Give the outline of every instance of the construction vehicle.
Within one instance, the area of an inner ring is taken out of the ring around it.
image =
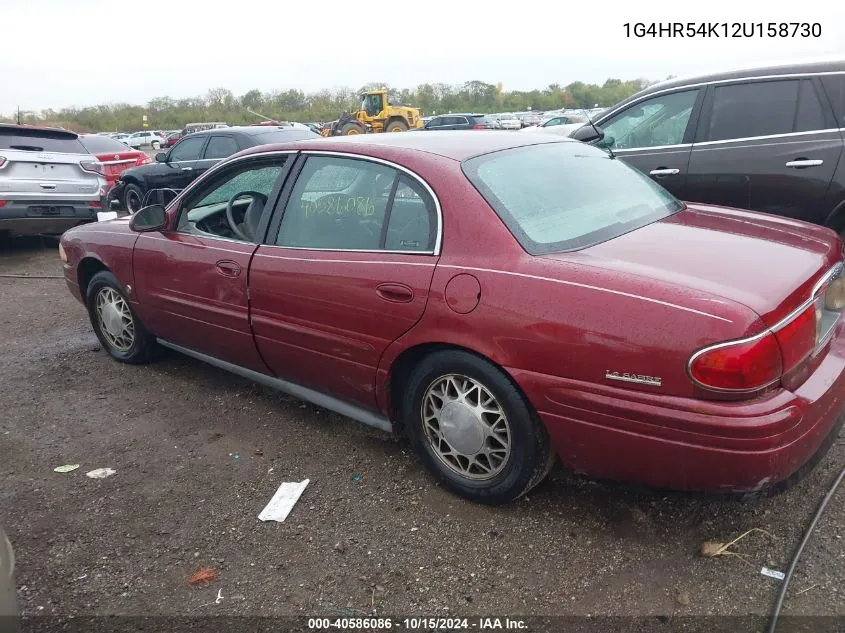
[[[333,136],[388,132],[400,132],[423,127],[420,109],[408,106],[394,106],[389,102],[387,91],[383,89],[365,92],[361,97],[361,106],[359,110],[351,113],[345,113],[337,120],[326,125],[321,132],[321,136]]]

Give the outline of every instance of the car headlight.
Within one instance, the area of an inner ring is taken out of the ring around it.
[[[67,263],[68,261],[67,255],[61,243],[60,243],[58,248],[60,260],[64,263]]]
[[[845,278],[839,277],[831,282],[828,286],[825,292],[825,298],[824,305],[826,309],[839,311],[845,308]]]

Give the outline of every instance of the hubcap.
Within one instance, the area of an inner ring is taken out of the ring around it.
[[[103,287],[96,296],[96,311],[101,332],[111,347],[119,351],[126,352],[132,347],[135,335],[134,319],[124,298],[111,287]]]
[[[511,435],[508,420],[500,404],[487,388],[473,379],[463,375],[451,374],[437,379],[430,384],[423,398],[421,415],[427,441],[443,464],[455,473],[472,480],[490,479],[498,474],[507,463],[511,449]]]

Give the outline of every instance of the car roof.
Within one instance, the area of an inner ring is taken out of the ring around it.
[[[398,149],[433,154],[459,161],[475,156],[518,147],[555,142],[577,142],[568,138],[538,135],[517,135],[507,131],[419,131],[415,133],[384,134],[372,134],[306,139],[292,143],[270,144],[247,150],[246,153],[286,150],[322,150],[363,154],[377,157],[389,152],[385,150]]]
[[[637,96],[641,96],[652,92],[695,84],[752,77],[774,76],[796,74],[845,72],[845,60],[830,60],[826,61],[820,61],[747,67],[714,73],[675,78],[655,84],[639,92]]]
[[[268,126],[231,126],[223,128],[214,128],[190,133],[190,136],[226,133],[234,132],[239,134],[243,134],[249,136],[264,134],[270,131],[278,130],[287,131],[294,131],[301,132],[306,130],[295,128],[291,126],[282,125],[274,126]]]

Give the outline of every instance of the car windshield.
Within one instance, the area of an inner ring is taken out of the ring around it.
[[[663,218],[685,208],[682,203],[645,175],[601,150],[578,142],[566,141],[521,147],[474,157],[464,162],[462,170],[493,208],[526,251],[535,255],[579,249],[609,240]]]

